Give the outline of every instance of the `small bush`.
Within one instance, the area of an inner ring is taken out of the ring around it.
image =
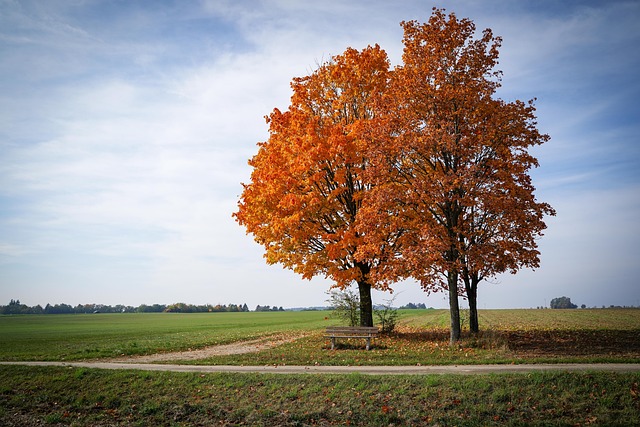
[[[383,334],[388,334],[392,333],[395,329],[397,322],[399,314],[397,309],[392,306],[395,297],[385,302],[387,303],[382,306],[382,309],[373,310],[380,324],[380,332]]]
[[[359,296],[354,291],[347,289],[348,290],[340,291],[334,290],[329,293],[330,297],[329,302],[333,310],[332,315],[340,319],[350,326],[359,326],[360,322],[360,303]]]

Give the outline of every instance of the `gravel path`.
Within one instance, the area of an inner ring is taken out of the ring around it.
[[[28,362],[0,362],[0,365],[54,366],[81,368],[160,371],[210,373],[223,372],[236,373],[306,374],[344,374],[355,373],[377,375],[391,375],[460,374],[496,374],[558,371],[571,372],[586,372],[593,371],[627,373],[640,372],[640,364],[531,364],[509,365],[462,365],[440,366],[297,366],[279,365],[257,366],[203,365],[186,365],[164,364],[109,362]]]

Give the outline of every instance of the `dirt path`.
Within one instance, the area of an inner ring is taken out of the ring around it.
[[[125,356],[106,360],[103,362],[124,363],[149,363],[160,362],[200,360],[215,356],[252,353],[279,346],[286,343],[292,342],[305,336],[306,335],[297,335],[295,336],[279,336],[263,338],[247,341],[242,341],[224,345],[209,346],[201,349],[185,351],[165,353],[159,353],[150,355],[138,356]]]

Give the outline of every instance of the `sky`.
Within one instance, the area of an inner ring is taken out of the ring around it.
[[[289,106],[291,79],[310,74],[319,64],[349,47],[360,49],[377,43],[387,52],[393,65],[401,63],[403,20],[427,21],[434,5],[475,21],[478,31],[488,28],[503,38],[499,68],[504,74],[498,96],[507,101],[537,99],[538,128],[552,139],[533,151],[541,166],[532,172],[538,200],[550,203],[557,211],[540,242],[541,268],[502,275],[479,287],[478,308],[521,308],[547,306],[554,297],[567,296],[579,306],[640,305],[640,78],[640,1],[472,0],[325,1],[279,0],[140,0],[0,0],[0,306],[15,298],[30,306],[48,303],[130,305],[171,303],[273,305],[286,307],[325,306],[331,281],[322,277],[308,281],[281,267],[265,264],[262,248],[231,218],[251,171],[246,161],[257,152],[256,144],[269,138],[264,116]],[[374,304],[394,298],[394,305],[419,302],[436,308],[449,306],[444,293],[427,295],[411,281],[394,285],[394,294],[374,292]]]

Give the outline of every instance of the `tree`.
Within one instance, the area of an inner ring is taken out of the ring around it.
[[[321,66],[311,75],[293,80],[291,104],[285,113],[275,109],[267,119],[270,135],[268,141],[259,144],[259,151],[249,162],[253,169],[250,184],[244,184],[235,218],[266,249],[265,258],[269,264],[279,263],[308,279],[320,274],[333,280],[337,288],[344,289],[354,282],[358,285],[360,304],[360,325],[373,326],[372,288],[386,290],[393,277],[389,273],[384,279],[374,280],[377,272],[385,269],[396,253],[395,248],[398,233],[382,233],[377,229],[364,228],[360,225],[372,184],[365,171],[371,166],[369,153],[377,143],[373,138],[376,118],[381,108],[380,102],[388,87],[390,72],[386,53],[378,45],[359,51],[350,48]]]
[[[26,314],[30,312],[29,308],[25,305],[20,303],[20,300],[14,300],[12,298],[7,306],[0,306],[0,314]]]
[[[332,278],[341,290],[355,281],[359,288],[362,325],[372,325],[371,287],[387,290],[393,281],[413,275],[427,292],[448,291],[451,320],[451,343],[459,340],[461,333],[458,298],[462,294],[469,298],[471,331],[477,332],[477,286],[483,280],[506,271],[514,273],[523,267],[536,268],[539,264],[536,240],[545,228],[544,216],[556,214],[548,204],[536,201],[529,171],[538,164],[528,149],[549,139],[536,128],[534,102],[495,100],[495,92],[500,85],[501,71],[495,71],[501,40],[488,29],[476,40],[473,22],[435,8],[427,24],[403,21],[404,39],[403,64],[390,72],[386,55],[377,45],[360,52],[350,49],[323,65],[309,77],[294,79],[292,103],[285,114],[276,109],[269,117],[270,137],[249,164],[254,167],[250,184],[244,186],[236,218],[265,247],[267,263],[280,263],[308,278],[321,274]]]
[[[550,303],[550,308],[555,309],[573,309],[577,308],[577,305],[573,304],[569,298],[565,296],[561,297],[560,297],[552,299]]]
[[[548,204],[536,202],[528,170],[538,164],[527,148],[544,142],[549,138],[536,130],[533,101],[507,103],[494,97],[502,73],[495,71],[501,39],[487,29],[479,39],[474,39],[475,25],[469,19],[459,19],[452,13],[447,16],[442,9],[434,9],[428,23],[403,22],[404,34],[403,65],[395,70],[390,101],[395,119],[389,121],[394,136],[380,152],[387,159],[385,172],[377,174],[392,177],[402,185],[402,191],[394,190],[395,197],[384,197],[403,222],[402,258],[408,269],[428,292],[442,290],[448,291],[451,320],[451,343],[459,340],[461,334],[458,298],[461,292],[466,292],[472,311],[472,330],[477,331],[477,285],[483,279],[508,270],[514,272],[523,266],[535,267],[539,263],[535,240],[544,229],[543,214],[555,214]]]
[[[538,164],[536,159],[528,153],[528,148],[546,141],[549,136],[539,134],[536,127],[533,102],[526,103],[518,102],[508,103],[499,100],[488,103],[491,127],[482,131],[485,147],[473,162],[476,182],[469,190],[469,195],[476,203],[467,208],[463,217],[463,228],[459,238],[462,244],[462,277],[470,309],[470,329],[473,334],[479,332],[477,305],[477,294],[478,284],[485,279],[507,271],[514,274],[521,268],[538,268],[540,262],[537,241],[546,227],[544,215],[555,215],[555,211],[548,204],[536,201],[529,171]]]

